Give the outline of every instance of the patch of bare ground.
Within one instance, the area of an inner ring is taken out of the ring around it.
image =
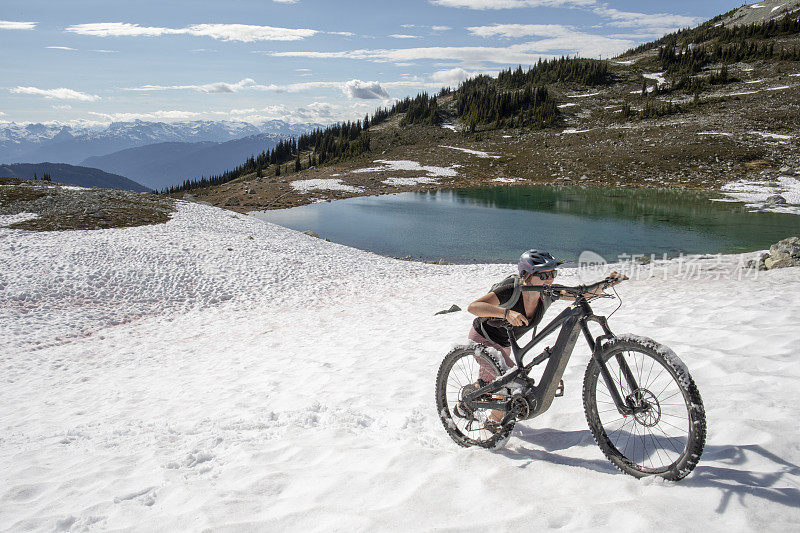
[[[63,186],[55,183],[7,178],[0,178],[0,214],[9,215],[24,213],[35,213],[36,218],[10,224],[8,228],[35,231],[87,230],[138,226],[164,223],[168,221],[175,209],[175,199],[150,194],[110,189],[88,189]]]

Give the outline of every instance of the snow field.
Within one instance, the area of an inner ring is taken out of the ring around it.
[[[789,176],[780,176],[776,181],[770,182],[743,180],[726,184],[721,190],[726,198],[712,199],[716,201],[733,201],[744,202],[748,208],[784,213],[800,214],[800,180]],[[774,195],[782,195],[788,204],[767,204],[766,199]]]
[[[500,158],[501,156],[490,154],[484,151],[481,151],[452,146],[443,145],[439,145],[439,147],[446,148],[463,152],[468,154],[475,155],[481,158]]]
[[[704,267],[701,280],[678,275],[679,261],[655,261],[653,278],[632,280],[617,287],[625,305],[609,320],[612,329],[651,337],[673,349],[689,367],[703,396],[710,427],[706,451],[695,473],[678,484],[657,479],[635,480],[616,471],[593,442],[584,418],[580,390],[589,350],[581,340],[565,373],[566,393],[542,417],[518,425],[506,449],[495,453],[457,447],[444,432],[435,409],[433,390],[438,364],[452,345],[465,342],[471,319],[465,312],[433,316],[454,302],[463,308],[512,268],[508,265],[430,265],[393,260],[316,239],[248,217],[197,204],[184,204],[166,225],[100,231],[33,233],[0,229],[1,328],[12,333],[0,339],[0,473],[0,523],[12,531],[107,529],[160,530],[469,530],[559,529],[569,531],[682,531],[700,526],[709,531],[783,531],[800,520],[800,455],[797,402],[800,274],[797,269],[780,269],[738,279],[728,274],[746,257],[692,258]],[[561,284],[583,282],[575,270],[562,268]],[[596,303],[596,312],[608,315],[618,303],[610,300]],[[25,308],[8,306],[11,297],[29,293]],[[80,286],[84,300],[59,298]],[[546,321],[566,304],[556,303]]]
[[[361,188],[344,184],[341,179],[333,178],[326,179],[317,179],[297,180],[290,183],[295,190],[303,192],[309,192],[313,190],[328,190],[354,192],[359,192],[363,190]]]
[[[422,184],[433,184],[438,182],[438,178],[428,177],[415,177],[411,178],[397,177],[391,177],[384,180],[383,179],[383,183],[394,186],[412,186]]]
[[[593,93],[579,94],[565,95],[566,97],[571,98],[582,98],[596,96],[601,94],[601,92],[595,92]]]
[[[456,177],[458,174],[456,170],[460,165],[452,165],[445,167],[421,165],[419,162],[407,160],[375,160],[374,163],[379,163],[381,166],[358,169],[351,171],[355,173],[380,172],[389,171],[399,171],[403,170],[425,172],[428,177]]]

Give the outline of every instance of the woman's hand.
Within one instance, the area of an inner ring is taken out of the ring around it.
[[[506,319],[510,324],[517,327],[524,326],[528,326],[528,321],[526,317],[522,314],[515,311],[509,310],[507,314]]]
[[[622,275],[615,271],[612,271],[608,277],[611,281],[610,285],[608,286],[613,286],[618,284],[623,281],[629,279],[627,276]]]

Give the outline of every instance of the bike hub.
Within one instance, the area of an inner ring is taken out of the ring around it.
[[[659,402],[653,393],[646,389],[640,388],[633,392],[628,398],[633,405],[633,415],[636,421],[640,424],[647,427],[655,426],[661,420],[661,411]]]

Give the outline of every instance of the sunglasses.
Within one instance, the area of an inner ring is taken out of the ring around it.
[[[544,280],[548,280],[553,279],[556,277],[557,273],[554,269],[553,271],[541,272],[531,273],[530,275],[531,277],[535,276],[544,281]]]

